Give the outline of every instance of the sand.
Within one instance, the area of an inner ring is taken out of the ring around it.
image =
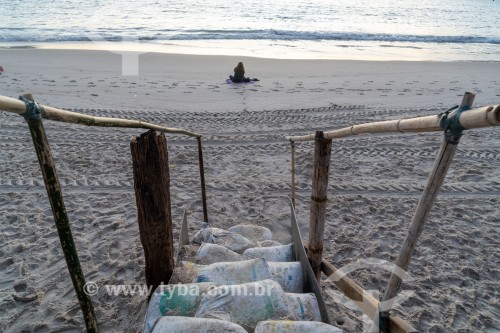
[[[277,241],[289,242],[290,148],[283,136],[379,120],[437,114],[460,102],[465,90],[477,93],[475,106],[500,103],[500,63],[326,61],[284,60],[167,54],[141,54],[138,76],[121,76],[121,56],[108,52],[65,50],[1,49],[0,62],[6,72],[0,75],[0,95],[15,97],[30,90],[39,102],[94,115],[138,119],[201,132],[204,138],[209,217],[214,227],[226,228],[242,222],[270,227]],[[498,301],[500,188],[498,128],[466,132],[419,243],[404,288],[411,296],[395,309],[422,332],[496,332],[500,330],[500,309]],[[21,117],[0,111],[0,332],[83,332],[81,313],[68,275],[27,126]],[[442,138],[441,133],[367,136],[337,140],[333,143],[326,232],[325,256],[339,267],[371,258],[394,262]],[[144,261],[138,231],[129,146],[130,137],[142,133],[138,130],[91,128],[45,121],[45,125],[54,154],[78,251],[87,280],[100,284],[144,284]],[[174,234],[178,235],[183,209],[188,209],[193,233],[202,217],[195,140],[179,136],[169,136]],[[108,296],[102,293],[92,297],[102,332],[139,332],[146,307],[145,296]],[[307,236],[312,165],[312,143],[297,144],[297,212],[303,233]],[[362,314],[336,302],[330,282],[322,283],[332,319],[348,332],[363,332]],[[349,275],[367,289],[383,291],[389,272],[365,263]],[[239,60],[244,61],[249,75],[261,81],[244,85],[225,84],[225,79]]]

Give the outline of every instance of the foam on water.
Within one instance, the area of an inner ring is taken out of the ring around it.
[[[123,0],[118,4],[112,0],[70,0],[63,3],[49,0],[26,0],[22,1],[0,1],[0,43],[16,43],[79,42],[104,39],[110,41],[131,40],[164,44],[179,42],[217,41],[224,48],[227,41],[238,40],[265,41],[269,48],[278,46],[284,42],[292,48],[300,48],[304,43],[315,42],[309,56],[313,58],[328,58],[331,46],[353,48],[366,53],[372,50],[384,53],[380,48],[391,48],[392,54],[402,48],[409,48],[431,50],[429,54],[451,54],[449,60],[487,60],[500,61],[500,1],[484,0],[428,0],[408,1],[388,0],[375,2],[367,0],[339,0],[335,1],[321,0],[274,1],[254,0],[215,0],[206,2],[191,0],[145,0],[141,1]],[[436,58],[431,55],[431,59],[443,60],[441,56]]]

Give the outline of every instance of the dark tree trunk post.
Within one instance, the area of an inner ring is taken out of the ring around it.
[[[207,203],[206,196],[205,175],[204,168],[203,153],[202,146],[201,137],[197,137],[198,148],[199,162],[200,179],[201,185],[202,200],[203,210],[204,221],[208,223],[208,216]]]
[[[84,317],[86,328],[88,333],[95,333],[99,332],[92,302],[89,296],[85,291],[86,284],[83,272],[80,264],[72,234],[69,220],[65,206],[62,193],[50,147],[45,131],[41,115],[37,116],[35,109],[35,104],[32,104],[33,108],[23,115],[27,121],[40,166],[43,176],[45,185],[52,210],[61,245],[73,285]],[[23,96],[33,103],[33,98],[30,93]]]
[[[322,131],[317,131],[315,138],[314,163],[313,168],[312,190],[310,212],[310,221],[308,253],[312,268],[318,282],[321,276],[321,272],[323,245],[326,212],[327,192],[332,139],[324,139]]]
[[[138,219],[141,242],[144,250],[145,260],[145,273],[147,285],[152,287],[153,292],[159,285],[168,283],[174,267],[174,253],[170,193],[170,181],[167,146],[167,141],[164,135],[151,130],[138,137],[131,139],[131,149],[133,164],[134,185],[138,212]]]
[[[295,210],[296,201],[295,203],[295,144],[292,140],[291,142],[291,170],[292,178],[291,182],[293,183],[291,184],[292,190],[292,203]]]

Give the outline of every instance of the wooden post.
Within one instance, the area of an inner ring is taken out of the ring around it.
[[[320,281],[322,260],[323,244],[326,210],[328,180],[332,141],[331,139],[324,139],[323,132],[317,130],[315,138],[314,163],[313,168],[312,190],[310,212],[310,223],[308,253],[309,258],[313,271],[318,282]]]
[[[199,160],[200,179],[201,183],[202,200],[203,210],[204,221],[208,223],[208,214],[206,196],[205,176],[204,169],[203,153],[202,146],[201,137],[197,137],[198,146]]]
[[[145,273],[147,285],[152,287],[153,292],[159,284],[168,284],[174,268],[174,253],[170,195],[170,180],[168,160],[167,141],[163,134],[157,135],[156,131],[151,130],[138,137],[131,139],[131,149],[133,164],[134,185],[138,212],[138,218],[140,237],[145,256]]]
[[[293,141],[291,141],[291,163],[292,183],[291,185],[292,189],[292,203],[295,210],[295,145]]]
[[[28,104],[26,113],[22,114],[27,122],[39,162],[48,196],[52,210],[60,242],[71,278],[84,318],[87,332],[91,333],[95,333],[99,332],[92,302],[89,296],[85,291],[86,284],[83,272],[81,268],[70,226],[69,220],[65,206],[62,193],[50,147],[45,131],[40,111],[35,103],[24,102]],[[29,101],[34,102],[31,93],[23,96]]]
[[[435,201],[456,151],[460,139],[460,135],[455,135],[446,131],[445,136],[427,183],[417,207],[407,234],[396,262],[397,269],[399,272],[407,270],[418,239],[423,230],[424,225]],[[393,272],[390,278],[384,294],[384,302],[393,298],[398,294],[402,281],[403,275]],[[475,95],[471,93],[465,93],[460,107],[471,107],[474,99]],[[390,309],[382,309],[382,311],[387,311]]]

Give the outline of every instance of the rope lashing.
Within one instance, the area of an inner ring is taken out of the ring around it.
[[[445,133],[445,139],[447,143],[452,144],[457,144],[459,140],[462,135],[462,133],[465,128],[461,126],[460,121],[460,117],[462,113],[472,108],[469,106],[465,106],[461,107],[455,106],[437,116],[439,121],[440,127]]]
[[[22,114],[21,114],[27,122],[32,121],[37,121],[41,120],[45,113],[43,106],[34,101],[29,100],[29,99],[24,96],[19,96],[19,100],[23,101],[25,103],[26,107],[26,112]]]

